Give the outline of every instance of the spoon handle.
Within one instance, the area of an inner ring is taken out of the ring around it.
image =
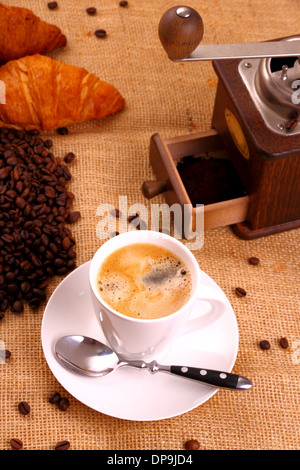
[[[207,369],[203,369],[191,367],[181,366],[174,366],[170,366],[169,371],[173,374],[179,375],[179,376],[199,381],[208,385],[214,385],[212,386],[240,390],[246,390],[252,388],[252,382],[246,378],[238,375],[226,372],[219,371]]]

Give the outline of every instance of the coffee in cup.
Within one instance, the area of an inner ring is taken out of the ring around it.
[[[135,318],[148,320],[160,318],[171,314],[179,310],[186,304],[192,293],[192,280],[190,271],[181,258],[165,247],[149,243],[134,243],[118,249],[109,255],[102,263],[97,274],[97,287],[100,297],[114,310],[124,315]]]
[[[164,358],[175,338],[184,334],[188,334],[208,326],[223,314],[226,306],[223,293],[212,287],[205,285],[202,281],[202,272],[195,257],[185,245],[171,236],[158,232],[146,230],[137,230],[123,233],[106,241],[97,251],[94,255],[90,265],[89,276],[92,295],[92,300],[96,317],[109,345],[118,355],[126,360],[160,361]],[[153,300],[152,305],[147,296],[147,302],[142,301],[142,314],[147,311],[152,315],[159,315],[154,318],[142,316],[129,316],[130,297],[137,288],[135,284],[128,281],[125,269],[121,268],[118,283],[112,274],[116,272],[120,261],[124,261],[128,252],[129,272],[134,280],[138,279],[136,265],[147,258],[145,250],[152,255],[155,261],[147,262],[139,268],[142,286],[147,295],[153,292],[152,288],[174,283],[174,288],[172,295],[166,296],[167,289],[160,294],[165,302]],[[174,298],[182,302],[182,306],[174,306]],[[124,313],[120,312],[120,304],[122,300],[125,306]],[[113,292],[112,299],[105,296],[109,291]],[[173,313],[166,314],[167,310],[171,305],[170,312],[174,309]],[[120,286],[123,282],[127,289],[122,290]],[[175,289],[180,295],[176,297],[174,293]],[[104,278],[106,266],[109,270]],[[165,262],[169,256],[169,263]],[[158,260],[165,261],[159,264]]]

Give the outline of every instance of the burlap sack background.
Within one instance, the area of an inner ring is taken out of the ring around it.
[[[116,419],[91,410],[66,393],[49,370],[42,352],[40,333],[43,308],[34,314],[27,309],[22,315],[7,314],[0,325],[0,338],[12,353],[10,360],[0,367],[1,378],[0,411],[0,449],[10,449],[9,440],[13,437],[21,439],[25,449],[53,449],[58,441],[68,439],[72,449],[183,449],[185,441],[192,438],[199,440],[202,449],[298,449],[300,444],[299,381],[300,364],[299,291],[299,229],[250,242],[238,239],[228,227],[206,231],[204,248],[195,254],[202,269],[216,281],[228,296],[237,317],[240,338],[238,357],[233,370],[252,379],[255,386],[247,393],[220,391],[200,407],[179,417],[155,422],[132,422]],[[57,24],[68,37],[66,49],[52,53],[53,57],[68,63],[84,67],[116,86],[126,99],[126,108],[121,114],[100,121],[72,127],[68,136],[49,133],[54,142],[54,153],[60,157],[70,150],[77,155],[70,168],[73,176],[70,188],[76,195],[74,209],[81,211],[81,220],[71,227],[77,242],[77,265],[89,260],[101,242],[96,234],[96,208],[102,203],[118,204],[118,195],[127,195],[129,205],[138,202],[147,204],[140,191],[142,182],[153,177],[149,161],[149,140],[154,131],[168,137],[209,129],[216,87],[216,78],[210,62],[179,65],[168,60],[158,40],[157,27],[162,14],[177,2],[161,0],[129,0],[128,8],[120,8],[117,0],[59,0],[59,9],[52,11],[48,10],[46,0],[12,0],[3,3],[30,8],[42,19]],[[246,42],[265,40],[299,33],[299,2],[295,0],[213,0],[193,0],[188,3],[202,14],[205,26],[204,42]],[[70,407],[65,413],[48,404],[48,397],[55,389],[70,398]],[[31,404],[31,414],[24,418],[16,407],[22,399]],[[269,351],[261,351],[257,342],[267,338],[272,345]],[[239,285],[247,290],[246,298],[237,298],[233,289]],[[278,339],[283,336],[287,337],[290,347],[285,351],[278,346]],[[101,27],[107,31],[106,39],[97,39],[92,32]],[[98,15],[92,18],[85,13],[85,7],[97,6]],[[259,266],[250,266],[247,261],[249,255],[261,258]],[[52,279],[49,294],[57,286],[61,278]],[[156,202],[165,201],[159,197]]]

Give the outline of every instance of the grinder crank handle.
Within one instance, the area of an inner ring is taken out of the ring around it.
[[[183,62],[188,61],[233,59],[246,59],[276,57],[300,57],[300,37],[292,40],[275,41],[254,43],[228,44],[204,45],[199,45],[204,33],[203,21],[197,11],[190,7],[186,6],[175,6],[165,12],[160,21],[158,29],[159,37],[163,47],[171,60]]]
[[[153,375],[157,372],[164,372],[177,375],[188,379],[195,380],[202,383],[216,387],[238,390],[249,390],[253,385],[251,381],[245,377],[231,373],[223,371],[192,367],[189,367],[177,365],[164,365],[158,364],[155,360],[149,363],[141,361],[137,361],[121,362],[120,365],[126,365],[149,370]]]

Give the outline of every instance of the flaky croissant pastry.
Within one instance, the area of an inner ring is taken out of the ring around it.
[[[0,65],[5,63],[11,60],[38,53],[44,54],[45,53],[66,45],[66,38],[57,26],[42,21],[29,10],[24,8],[6,6],[0,3]]]
[[[125,103],[124,99],[115,87],[101,80],[96,76],[82,68],[66,64],[48,57],[37,54],[9,62],[0,68],[0,78],[5,84],[6,95],[5,104],[0,104],[0,127],[30,130],[51,130],[77,123],[98,119],[115,113],[123,109]]]

